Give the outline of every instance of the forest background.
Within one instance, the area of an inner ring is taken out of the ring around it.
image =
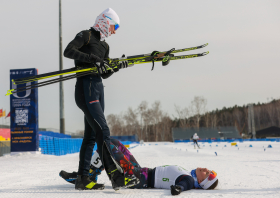
[[[239,132],[244,137],[248,136],[248,106],[246,105],[241,106],[225,107],[221,109],[217,109],[212,111],[207,111],[207,99],[202,96],[195,96],[189,105],[185,107],[174,105],[176,115],[170,115],[162,109],[161,102],[157,101],[149,105],[147,101],[142,101],[137,108],[128,107],[127,111],[117,114],[109,114],[106,119],[110,128],[111,134],[113,136],[128,135],[138,135],[139,140],[150,141],[172,141],[172,128],[178,127],[185,128],[199,128],[201,127],[214,128],[231,126],[235,126]],[[272,126],[280,127],[280,99],[275,99],[271,98],[265,103],[261,103],[253,104],[255,127],[256,131]],[[77,131],[77,135],[83,135],[84,131]]]

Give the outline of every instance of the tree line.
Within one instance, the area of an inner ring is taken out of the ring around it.
[[[137,135],[140,141],[142,139],[145,141],[172,141],[172,127],[191,128],[195,128],[206,127],[213,128],[227,126],[236,126],[239,132],[246,134],[248,133],[248,106],[245,105],[241,106],[236,105],[232,107],[213,110],[214,111],[207,111],[207,100],[202,96],[195,96],[188,107],[180,107],[174,104],[174,107],[176,114],[171,116],[166,112],[162,108],[160,101],[156,101],[149,106],[148,102],[143,101],[134,109],[130,107],[124,113],[108,115],[106,119],[111,131],[111,135],[117,136],[122,135]],[[273,100],[266,103],[253,104],[254,113],[255,129],[258,130],[272,126],[280,126],[280,100]]]

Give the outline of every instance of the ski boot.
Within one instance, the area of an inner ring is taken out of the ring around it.
[[[63,178],[65,180],[70,183],[75,184],[76,178],[77,180],[77,174],[78,176],[77,172],[75,172],[69,173],[63,170],[61,170],[61,173],[60,171],[59,176]]]
[[[113,189],[116,191],[122,188],[127,188],[136,185],[141,181],[133,175],[127,175],[125,176],[122,172],[121,174],[115,166],[112,166],[112,167],[108,169],[108,172],[110,179],[111,180]]]
[[[92,165],[90,165],[89,175],[90,179],[96,183],[98,178],[98,175],[100,175],[102,170],[104,170],[100,168],[102,167],[98,168],[97,168]]]
[[[91,180],[90,181],[90,177],[85,175],[78,175],[78,176],[75,182],[75,189],[78,190],[103,190],[105,188],[104,184],[100,184],[96,183]]]
[[[65,180],[70,183],[75,184],[76,178],[77,180],[78,173],[76,172],[69,173],[63,170],[59,173],[59,176],[63,178]],[[98,175],[100,175],[102,170],[101,168],[97,168],[92,165],[91,164],[89,172],[89,176],[90,180],[91,180],[96,183],[98,178]]]

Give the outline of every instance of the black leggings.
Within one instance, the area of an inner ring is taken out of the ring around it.
[[[95,143],[96,143],[102,160],[103,152],[102,146],[105,141],[108,145],[110,145],[110,132],[104,114],[104,90],[102,80],[99,76],[85,76],[85,77],[77,79],[75,90],[75,98],[77,106],[84,112],[84,120],[85,126],[84,137],[80,151],[80,157],[78,173],[80,175],[88,175],[89,171],[92,154]]]
[[[116,146],[111,141],[109,128],[106,122],[104,114],[104,92],[102,80],[99,76],[87,76],[77,80],[75,92],[75,98],[77,106],[84,112],[85,118],[85,128],[84,137],[81,148],[80,153],[80,157],[78,173],[80,175],[88,175],[89,171],[92,154],[96,141],[100,157],[103,165],[107,173],[110,167],[114,166],[113,169],[117,166],[123,169],[124,176],[129,175],[136,175],[138,172],[134,170],[134,165],[127,159],[123,153],[118,150]]]

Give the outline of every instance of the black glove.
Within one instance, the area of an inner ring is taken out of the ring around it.
[[[171,187],[171,194],[174,195],[179,195],[182,191],[181,187],[176,185],[175,186],[173,185],[169,186]]]
[[[90,63],[94,63],[97,68],[99,74],[107,73],[107,68],[109,65],[97,56],[93,54],[90,54],[89,57],[89,61]]]
[[[128,66],[128,61],[120,61],[119,64],[119,68],[121,69],[129,67]],[[123,54],[122,57],[123,58],[126,56]]]

